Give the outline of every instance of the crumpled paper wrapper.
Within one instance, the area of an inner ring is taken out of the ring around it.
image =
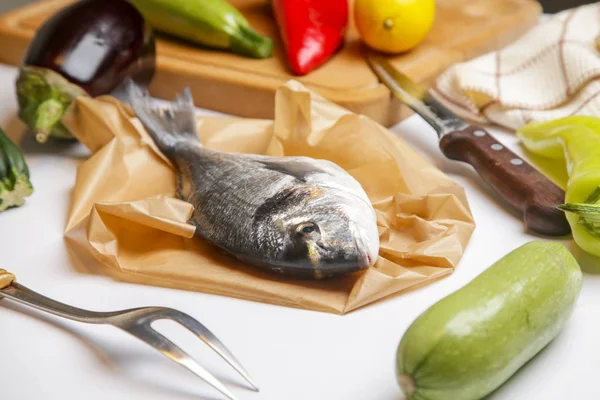
[[[78,265],[126,281],[206,292],[285,306],[342,314],[410,288],[427,283],[451,273],[459,262],[474,228],[474,223],[463,189],[431,165],[388,130],[366,117],[354,114],[309,91],[296,81],[290,81],[276,92],[275,121],[213,117],[198,117],[198,132],[205,146],[222,151],[286,156],[299,155],[328,159],[343,167],[363,185],[377,212],[381,241],[380,256],[376,264],[366,271],[322,281],[297,280],[275,276],[239,262],[194,236],[195,227],[187,222],[192,212],[192,205],[177,199],[175,172],[171,164],[160,152],[128,106],[109,96],[78,99],[65,118],[66,125],[94,154],[79,166],[65,233],[67,244]]]

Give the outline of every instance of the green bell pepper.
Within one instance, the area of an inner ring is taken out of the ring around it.
[[[517,134],[527,149],[535,154],[557,160],[566,160],[569,178],[567,183],[565,204],[558,207],[567,213],[567,218],[572,228],[574,240],[583,250],[600,257],[600,118],[581,116],[572,116],[548,122],[536,122],[526,125],[518,130]]]

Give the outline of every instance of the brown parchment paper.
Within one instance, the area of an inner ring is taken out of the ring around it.
[[[423,284],[451,273],[459,261],[474,229],[474,223],[463,189],[430,164],[388,130],[366,117],[354,114],[311,92],[296,81],[290,81],[276,92],[275,121],[216,117],[198,117],[199,134],[205,146],[223,151],[283,155],[302,155],[332,160],[348,171],[364,186],[377,212],[381,242],[380,257],[375,266],[363,272],[323,281],[294,280],[275,276],[238,262],[193,236],[195,227],[187,223],[192,211],[192,205],[175,198],[175,170],[158,150],[128,106],[111,97],[79,98],[66,116],[65,123],[94,154],[78,168],[65,235],[68,246],[79,265],[90,271],[104,273],[121,280],[213,293],[274,304],[342,314],[414,286]]]

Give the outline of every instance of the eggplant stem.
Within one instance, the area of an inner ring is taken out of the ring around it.
[[[43,144],[43,143],[47,142],[50,133],[51,132],[38,130],[38,131],[35,132],[35,135],[36,141]]]
[[[575,214],[579,216],[578,224],[592,236],[600,238],[600,186],[598,186],[586,200],[584,203],[569,203],[558,206],[558,209]]]
[[[36,139],[39,143],[45,143],[50,135],[54,127],[60,120],[65,110],[64,106],[60,101],[50,98],[41,103],[36,110],[36,119],[34,127],[34,131]]]

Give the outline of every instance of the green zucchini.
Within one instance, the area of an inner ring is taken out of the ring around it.
[[[129,0],[137,8],[156,30],[160,31],[210,47],[224,50],[228,50],[241,55],[257,58],[269,58],[272,54],[274,43],[271,39],[260,35],[252,29],[244,16],[234,7],[225,0]]]
[[[30,180],[29,169],[20,150],[6,135],[2,129],[0,129],[0,211],[6,210],[7,208],[20,206],[24,204],[24,199],[32,194],[33,190]]]
[[[409,400],[476,400],[482,398],[500,386],[522,366],[548,344],[561,330],[571,314],[582,285],[582,274],[578,263],[567,249],[560,243],[535,241],[524,245],[505,256],[464,287],[436,303],[417,318],[404,334],[397,351],[397,379]]]

